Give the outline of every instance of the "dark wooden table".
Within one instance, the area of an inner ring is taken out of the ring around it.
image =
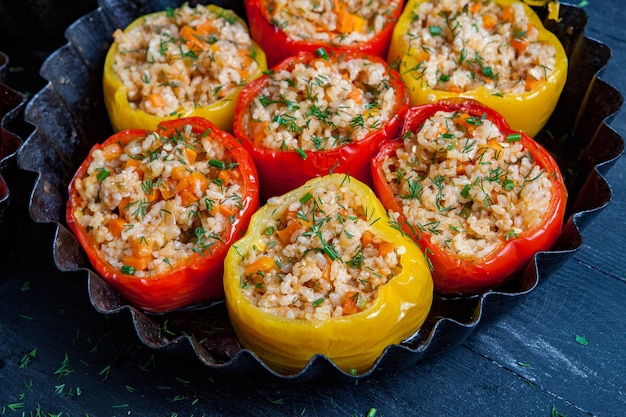
[[[35,224],[28,215],[28,193],[34,176],[23,172],[14,194],[8,225],[3,231],[0,264],[0,416],[202,416],[206,415],[375,416],[626,416],[626,220],[626,159],[620,158],[606,175],[614,194],[612,202],[596,216],[583,233],[584,245],[543,284],[526,296],[502,317],[480,326],[466,342],[405,370],[379,373],[355,382],[320,380],[299,384],[231,377],[205,368],[193,357],[177,357],[151,349],[141,344],[126,314],[109,316],[97,313],[88,301],[83,273],[62,273],[54,266],[51,245],[55,228],[50,224]],[[626,93],[626,7],[611,0],[589,0],[583,2],[590,19],[585,35],[610,45],[614,55],[600,77]],[[27,58],[17,39],[0,39],[0,49],[17,57],[16,65],[35,65],[63,42],[62,34],[55,33],[39,56]],[[11,77],[17,87],[31,93],[41,86],[42,79]],[[610,125],[621,134],[626,134],[626,111],[614,116]],[[37,71],[27,66],[25,74]]]

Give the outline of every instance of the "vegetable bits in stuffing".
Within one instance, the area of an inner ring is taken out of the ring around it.
[[[417,331],[429,312],[433,296],[433,283],[426,260],[415,243],[389,223],[389,219],[379,200],[368,186],[345,174],[333,174],[309,180],[305,185],[280,196],[271,198],[253,217],[246,235],[232,246],[226,258],[224,280],[226,303],[231,321],[243,346],[252,350],[271,367],[280,372],[299,372],[315,354],[325,354],[345,372],[362,372],[368,369],[388,345],[402,341]]]
[[[526,264],[537,251],[550,249],[561,230],[567,195],[557,164],[547,151],[525,134],[510,129],[500,115],[479,103],[468,100],[450,100],[412,108],[407,115],[401,140],[386,144],[375,158],[373,164],[375,187],[383,202],[404,229],[415,238],[432,262],[436,288],[441,292],[475,292],[492,287],[510,276]]]
[[[315,52],[305,53],[284,60],[269,73],[249,84],[242,90],[237,106],[234,131],[253,156],[261,176],[263,196],[268,197],[282,194],[303,184],[309,179],[332,172],[348,173],[362,181],[370,182],[369,160],[380,142],[396,135],[399,130],[402,117],[408,107],[406,91],[397,73],[380,58],[359,53],[337,55],[322,48]]]
[[[254,165],[246,151],[238,146],[234,138],[204,119],[188,118],[161,123],[157,131],[130,130],[118,133],[101,145],[96,145],[78,171],[70,186],[70,200],[68,204],[68,222],[83,245],[98,272],[140,307],[152,311],[168,310],[222,295],[222,263],[228,247],[245,229],[251,215],[258,207],[258,185]]]
[[[334,186],[313,189],[287,208],[281,218],[269,220],[262,237],[255,249],[247,253],[240,265],[243,269],[242,280],[244,292],[250,301],[264,311],[292,319],[319,320],[353,314],[363,310],[371,304],[377,289],[400,271],[399,258],[404,252],[404,248],[383,240],[368,230],[372,212],[367,213],[358,196]]]
[[[398,68],[410,91],[412,105],[418,105],[449,97],[459,96],[476,99],[495,109],[505,116],[513,128],[523,130],[533,137],[545,123],[555,107],[567,77],[567,58],[558,38],[544,28],[541,21],[530,7],[517,0],[496,0],[482,1],[454,0],[436,1],[412,0],[407,5],[397,25],[392,39],[388,61]]]
[[[318,1],[298,0],[294,1],[280,0],[252,0],[244,2],[253,38],[267,51],[270,67],[285,59],[302,51],[313,51],[321,46],[341,52],[350,52],[359,51],[380,56],[386,56],[394,25],[402,10],[404,0],[324,0]]]
[[[266,69],[265,54],[251,39],[245,22],[231,11],[213,5],[190,7],[187,3],[178,8],[155,13],[139,18],[123,31],[119,29],[113,34],[114,42],[107,55],[104,78],[105,100],[114,129],[118,131],[129,128],[143,128],[154,129],[160,120],[191,116],[204,116],[226,131],[231,129],[234,107],[238,92],[249,81],[259,76]]]

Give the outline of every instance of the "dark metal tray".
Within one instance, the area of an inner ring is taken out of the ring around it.
[[[389,346],[368,373],[353,376],[343,372],[324,356],[316,355],[301,372],[291,375],[278,374],[270,369],[252,352],[241,347],[229,321],[223,301],[197,308],[160,315],[148,315],[131,306],[93,271],[81,247],[66,227],[64,219],[68,184],[76,169],[94,143],[102,141],[112,134],[103,102],[101,82],[104,57],[112,39],[110,35],[117,27],[123,27],[142,14],[180,5],[180,1],[102,0],[99,8],[76,21],[66,32],[67,44],[52,54],[42,66],[41,74],[49,83],[28,103],[24,118],[36,128],[19,150],[17,161],[21,168],[38,174],[30,201],[30,214],[34,221],[55,224],[54,257],[57,267],[64,271],[84,270],[87,278],[89,298],[95,309],[105,314],[128,313],[139,338],[145,345],[177,355],[195,355],[207,367],[233,375],[300,381],[329,376],[350,379],[362,378],[378,372],[404,368],[463,342],[477,326],[498,318],[519,299],[530,292],[564,263],[582,244],[582,230],[611,199],[610,187],[602,175],[622,153],[625,141],[605,123],[622,105],[622,97],[616,89],[598,78],[598,74],[610,58],[610,48],[583,35],[588,17],[581,8],[561,4],[561,21],[545,21],[546,26],[558,35],[566,50],[570,61],[567,83],[556,110],[547,125],[537,137],[556,157],[562,170],[569,192],[567,219],[560,238],[552,250],[536,254],[527,268],[496,289],[471,297],[448,298],[436,296],[429,316],[418,333],[401,343]],[[242,1],[217,3],[244,16]],[[538,9],[539,15],[544,16],[546,10]]]

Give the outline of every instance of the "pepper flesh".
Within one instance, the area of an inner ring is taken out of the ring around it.
[[[102,143],[94,146],[85,160],[78,169],[69,186],[69,197],[66,210],[66,222],[85,251],[92,265],[101,277],[115,288],[135,306],[149,312],[164,312],[222,297],[223,293],[222,279],[223,261],[231,244],[243,235],[252,215],[259,205],[258,182],[255,166],[249,155],[230,134],[219,129],[209,121],[199,118],[187,118],[162,122],[156,132],[163,137],[178,135],[184,125],[191,125],[194,133],[198,135],[208,135],[211,139],[220,143],[228,150],[238,165],[242,183],[241,198],[238,212],[232,214],[228,228],[214,245],[202,251],[197,251],[168,271],[151,275],[147,278],[136,277],[132,273],[132,268],[115,269],[107,261],[99,249],[99,245],[78,220],[85,201],[80,195],[74,185],[77,179],[87,176],[87,169],[93,159],[94,152],[112,146],[124,145],[136,139],[145,137],[149,132],[142,130],[128,130],[115,134]]]
[[[531,24],[539,30],[538,41],[547,43],[555,47],[556,53],[555,60],[556,64],[545,81],[534,86],[530,90],[520,94],[496,94],[491,90],[483,86],[470,90],[459,92],[435,89],[427,85],[422,78],[415,74],[415,69],[419,67],[425,56],[415,51],[406,54],[410,47],[402,38],[408,31],[412,21],[414,13],[420,5],[429,0],[409,0],[394,30],[387,59],[390,65],[397,66],[403,80],[406,84],[412,106],[435,102],[441,99],[459,97],[477,100],[494,109],[504,116],[510,126],[514,129],[523,131],[533,138],[546,123],[555,108],[565,84],[567,76],[568,59],[564,49],[557,37],[545,28],[536,13],[528,5],[522,4]],[[505,6],[521,2],[517,0],[492,0],[496,5]]]
[[[334,50],[340,53],[358,51],[382,57],[386,57],[395,23],[400,15],[404,4],[404,0],[395,0],[389,3],[391,10],[386,12],[387,20],[383,30],[376,34],[373,38],[366,42],[359,43],[355,45],[330,45],[326,42],[318,41],[297,40],[290,37],[282,30],[268,20],[265,0],[249,0],[244,3],[252,37],[257,41],[266,52],[269,67],[273,67],[287,57],[296,55],[302,51],[314,51],[321,47]]]
[[[219,100],[207,106],[196,106],[188,110],[183,109],[165,117],[156,116],[140,109],[132,107],[127,95],[127,89],[113,68],[114,58],[119,53],[117,43],[113,42],[108,51],[105,59],[103,77],[104,100],[111,124],[116,133],[128,129],[138,129],[155,130],[161,121],[189,117],[202,117],[212,122],[222,130],[232,131],[232,125],[237,98],[244,83]],[[267,70],[266,54],[257,43],[252,40],[250,56],[258,63],[258,68],[247,76],[245,83],[257,78]],[[126,32],[145,24],[156,16],[165,15],[168,11],[162,11],[143,16],[130,23],[124,30]],[[226,10],[214,5],[198,6],[205,7],[219,15]],[[244,21],[232,14],[246,29],[247,27]]]
[[[383,206],[369,187],[355,179],[342,174],[334,174],[317,178],[265,205],[253,216],[247,234],[231,247],[225,261],[224,282],[227,306],[231,321],[243,346],[253,351],[271,368],[281,373],[287,374],[300,372],[316,353],[325,355],[347,373],[367,371],[387,346],[399,342],[415,333],[422,324],[430,310],[433,286],[429,268],[423,255],[413,241],[389,223]],[[305,198],[310,190],[326,184],[344,188],[360,197],[363,206],[372,217],[370,231],[385,241],[407,249],[401,256],[401,271],[378,289],[378,293],[372,304],[363,310],[350,315],[331,318],[326,321],[312,321],[301,319],[289,319],[264,312],[250,302],[243,294],[239,266],[243,256],[259,243],[266,229],[268,219],[279,219],[289,206]]]
[[[388,71],[387,87],[395,90],[395,108],[390,119],[382,126],[368,133],[366,137],[339,147],[320,151],[309,151],[304,155],[296,150],[275,150],[255,145],[255,141],[246,128],[244,116],[254,101],[270,81],[271,74],[266,74],[250,83],[241,91],[235,114],[234,133],[252,155],[261,178],[261,193],[264,198],[283,194],[302,185],[309,179],[331,173],[346,173],[369,185],[371,181],[371,171],[368,164],[380,143],[395,137],[400,128],[403,116],[408,108],[408,98],[405,87],[396,71],[389,68],[381,58],[357,52],[338,55],[332,52],[328,52],[327,58],[335,63],[339,60],[364,59],[385,65]],[[272,72],[291,71],[297,64],[313,62],[321,58],[314,52],[305,52],[287,59],[273,68]]]
[[[449,99],[435,103],[414,107],[409,110],[402,131],[402,136],[420,129],[424,122],[438,111],[466,113],[479,119],[484,118],[494,123],[505,138],[509,135],[522,143],[524,149],[532,155],[536,164],[546,171],[551,184],[552,196],[542,221],[511,239],[502,238],[498,247],[484,258],[458,256],[431,242],[430,232],[409,223],[385,178],[382,166],[386,158],[395,154],[397,149],[403,146],[402,139],[385,143],[372,161],[374,187],[385,208],[399,214],[398,220],[402,229],[414,239],[426,254],[433,267],[433,278],[437,292],[447,294],[474,294],[497,286],[526,265],[537,252],[550,249],[555,243],[561,232],[567,200],[567,192],[558,165],[549,152],[523,132],[515,131],[509,127],[503,117],[493,110],[473,100]]]

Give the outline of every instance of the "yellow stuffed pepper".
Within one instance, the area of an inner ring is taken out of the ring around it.
[[[540,19],[528,5],[516,0],[497,0],[481,1],[459,0],[448,2],[435,2],[423,0],[409,0],[395,28],[387,61],[397,67],[407,86],[412,106],[424,104],[452,97],[470,98],[479,101],[503,115],[512,128],[523,131],[534,137],[545,124],[556,106],[566,80],[568,60],[562,45],[554,34],[545,29]]]
[[[139,129],[155,130],[160,121],[193,116],[203,117],[224,130],[231,131],[237,97],[241,88],[250,81],[260,76],[267,68],[265,53],[251,38],[246,23],[232,11],[213,5],[191,7],[185,3],[181,7],[151,14],[136,19],[125,30],[117,29],[113,35],[114,41],[106,55],[103,79],[104,101],[114,130]]]
[[[433,296],[433,284],[428,264],[419,248],[390,221],[382,205],[370,188],[353,178],[343,174],[334,174],[309,180],[305,185],[279,197],[274,197],[253,216],[246,235],[229,250],[225,262],[224,284],[227,306],[231,321],[243,346],[254,352],[271,368],[280,373],[289,374],[301,371],[315,354],[324,354],[348,374],[361,373],[369,369],[387,346],[398,343],[414,334],[422,325],[430,310]]]

